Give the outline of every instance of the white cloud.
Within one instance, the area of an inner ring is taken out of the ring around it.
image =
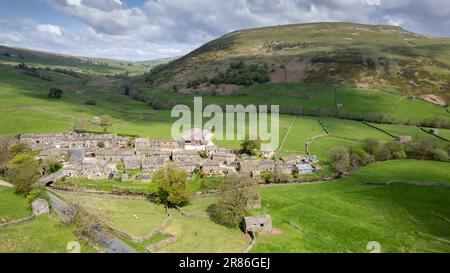
[[[60,26],[53,25],[47,24],[43,24],[41,25],[37,25],[37,30],[44,33],[48,33],[59,36],[62,36],[62,31]]]
[[[66,0],[66,3],[70,6],[80,6],[81,4],[81,0]]]
[[[208,0],[206,4],[204,0],[147,0],[139,7],[127,5],[127,1],[119,0],[45,0],[57,11],[82,23],[77,27],[62,25],[64,29],[58,26],[49,25],[44,16],[40,22],[32,22],[23,17],[13,21],[0,19],[0,43],[3,41],[20,46],[72,54],[135,60],[142,60],[182,55],[210,40],[234,30],[272,25],[326,21],[343,21],[361,23],[386,24],[394,24],[419,33],[450,36],[449,20],[450,16],[449,0],[398,0],[394,1],[378,0]],[[53,35],[42,35],[43,31]]]

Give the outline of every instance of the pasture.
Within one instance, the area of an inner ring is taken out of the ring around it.
[[[450,236],[449,220],[450,214],[449,203],[450,192],[447,188],[408,185],[370,186],[356,183],[352,176],[331,183],[311,185],[282,185],[262,188],[262,209],[255,213],[267,213],[272,216],[274,227],[281,229],[282,235],[258,235],[258,242],[251,252],[369,252],[366,245],[372,240],[380,243],[382,252],[448,252],[450,248],[449,242]],[[429,179],[448,181],[449,177],[448,172],[442,172],[443,167],[448,169],[449,163],[432,162],[390,161],[380,166],[374,165],[356,172],[358,179],[371,179],[379,176],[381,180],[394,178],[399,179],[419,179],[425,181]],[[425,173],[415,170],[419,166],[421,170],[427,169]]]
[[[182,216],[176,209],[171,209],[170,212],[173,217],[172,221],[165,230],[176,234],[177,241],[159,250],[159,252],[240,252],[244,250],[250,241],[249,237],[245,235],[242,231],[236,228],[227,228],[213,222],[208,217],[202,218],[193,218]],[[134,236],[144,236],[163,223],[166,216],[164,207],[144,200],[113,199],[106,197],[102,197],[91,195],[76,195],[68,193],[60,194],[68,200],[81,201],[82,206],[97,215],[107,223]],[[190,212],[203,215],[207,215],[206,209],[215,200],[211,198],[203,199],[194,198],[191,203],[185,209]],[[156,238],[152,238],[147,242],[136,244],[129,243],[142,252],[147,244],[153,243],[164,238],[160,236]]]

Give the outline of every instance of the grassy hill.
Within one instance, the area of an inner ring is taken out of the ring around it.
[[[234,84],[235,72],[239,71],[240,75],[249,78],[255,76],[258,82],[285,83],[303,83],[342,84],[367,89],[380,89],[395,90],[399,93],[422,95],[434,94],[440,97],[443,104],[448,104],[450,83],[450,39],[424,36],[409,32],[399,27],[382,25],[366,25],[347,23],[313,23],[307,24],[278,26],[236,31],[208,43],[188,54],[154,70],[148,75],[147,80],[155,86],[171,89],[175,86],[184,93],[199,91],[212,91],[225,94],[231,93],[249,84]],[[243,61],[247,66],[256,65],[252,71],[265,70],[268,76],[266,80],[259,78],[242,68],[230,69],[238,61]],[[224,83],[215,84],[213,80],[221,73],[230,80]],[[189,81],[194,87],[189,88]]]
[[[157,65],[166,63],[174,59],[172,58],[167,58],[159,60],[155,60],[142,62],[134,62],[122,60],[117,60],[102,58],[81,57],[65,55],[20,48],[15,48],[3,46],[0,45],[0,63],[16,65],[22,62],[34,67],[43,67],[60,68],[78,71],[78,72],[107,74],[112,74],[128,72],[133,73],[141,73],[146,72],[153,67]]]

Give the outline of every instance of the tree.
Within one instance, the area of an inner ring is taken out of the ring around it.
[[[159,203],[164,204],[166,207],[183,206],[187,204],[192,196],[192,193],[187,185],[187,177],[188,175],[186,171],[180,168],[174,163],[169,163],[161,169],[154,173],[152,180],[151,186],[151,190],[155,195],[155,200]]]
[[[11,158],[10,149],[14,142],[14,138],[5,136],[6,137],[0,136],[0,174],[5,174],[7,165]]]
[[[107,115],[103,115],[99,118],[98,123],[98,127],[99,125],[102,129],[103,127],[103,132],[106,133],[109,126],[110,127],[112,124],[112,120],[111,116]]]
[[[43,159],[40,165],[44,174],[47,175],[51,174],[56,172],[62,168],[61,159],[59,156],[55,155],[49,155],[49,156]]]
[[[441,149],[435,149],[433,152],[433,156],[435,160],[446,162],[448,162],[450,161],[450,157],[448,153],[445,151]]]
[[[210,207],[209,210],[211,217],[214,221],[225,226],[236,227],[241,223],[244,217],[248,215],[247,206],[249,201],[260,197],[256,180],[252,179],[248,176],[236,175],[228,175],[220,186],[219,191],[218,202]]]
[[[129,96],[130,94],[130,89],[131,91],[130,83],[129,85],[128,83],[124,85],[124,94],[125,96]]]
[[[362,141],[362,148],[369,154],[376,156],[381,146],[379,140],[372,138],[367,138]]]
[[[345,173],[351,170],[351,166],[350,153],[348,148],[341,146],[339,146],[331,150],[330,157],[330,161],[331,159],[332,166],[337,172],[341,173]]]
[[[374,156],[367,153],[361,148],[351,148],[350,151],[350,161],[351,167],[352,169],[356,169],[370,164],[376,161]]]
[[[38,161],[32,156],[28,154],[19,154],[14,157],[10,162],[8,168],[8,177],[10,182],[15,185],[16,192],[25,195],[29,193],[32,189],[33,184],[39,180],[40,174],[40,170]]]
[[[105,146],[105,143],[103,141],[99,141],[97,144],[97,147],[102,148],[106,147]]]
[[[252,156],[259,154],[261,147],[261,142],[259,138],[255,140],[251,140],[247,137],[246,136],[246,140],[242,143],[241,144],[240,154],[246,154]]]
[[[9,148],[9,153],[11,158],[15,157],[16,155],[23,154],[31,154],[32,150],[27,144],[22,143],[18,143],[13,145]]]
[[[385,161],[391,159],[392,156],[391,152],[387,146],[388,145],[381,145],[377,152],[376,156],[377,160],[381,161]]]
[[[87,127],[87,123],[86,119],[82,118],[79,118],[75,120],[73,124],[73,130],[78,133],[82,133],[82,132],[86,131]]]
[[[56,88],[50,88],[48,95],[49,99],[50,98],[60,99],[61,98],[63,94],[63,90]]]

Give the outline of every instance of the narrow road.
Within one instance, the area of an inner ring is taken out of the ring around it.
[[[136,250],[132,248],[125,243],[121,240],[102,229],[97,230],[97,236],[95,236],[99,238],[94,238],[98,243],[107,249],[111,253],[136,253]],[[52,207],[64,221],[64,213],[69,207],[67,203],[52,193],[48,191],[48,196],[49,196]]]

